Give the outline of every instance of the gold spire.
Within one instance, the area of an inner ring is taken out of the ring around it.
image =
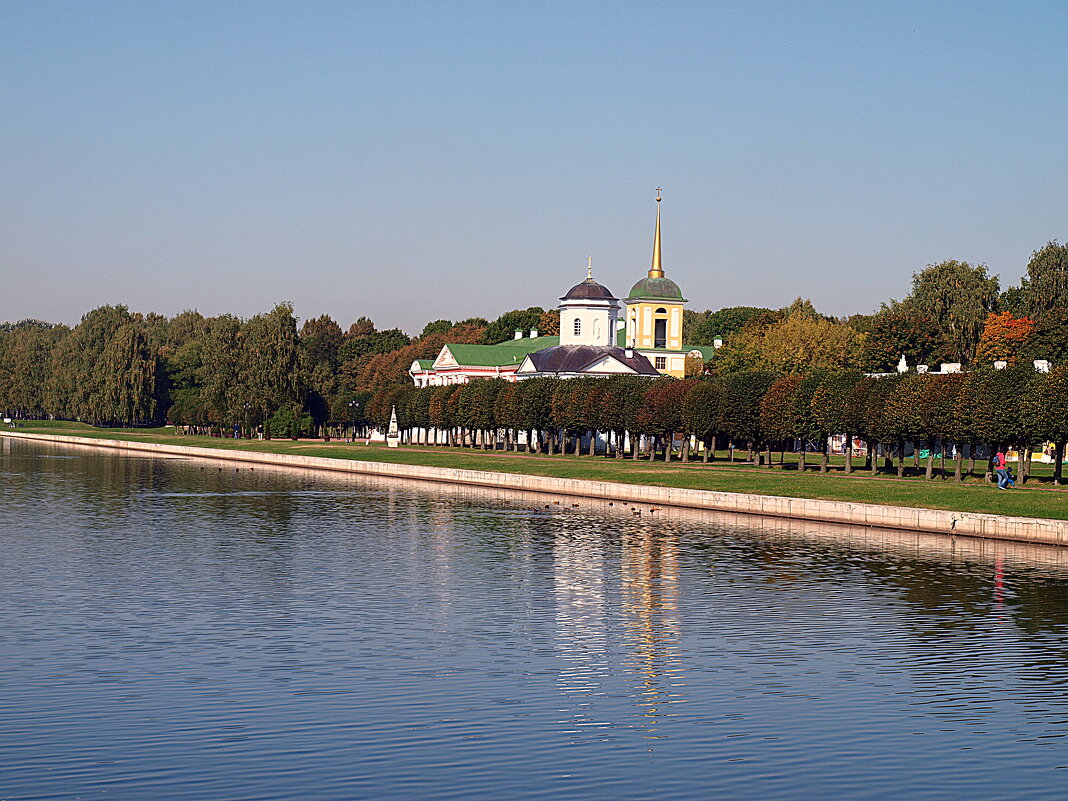
[[[660,278],[664,277],[664,272],[662,268],[661,253],[661,229],[660,218],[661,188],[657,187],[657,212],[652,261],[651,267],[648,273],[648,278]]]
[[[592,256],[588,256],[587,280],[592,280]]]

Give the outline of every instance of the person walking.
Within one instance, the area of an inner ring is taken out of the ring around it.
[[[997,477],[998,489],[1007,489],[1008,479],[1008,474],[1006,456],[1003,449],[999,449],[995,457],[995,470]]]

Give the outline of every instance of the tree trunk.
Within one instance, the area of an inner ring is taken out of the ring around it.
[[[870,469],[873,476],[877,475],[878,471],[878,455],[877,451],[878,443],[871,439],[868,444],[869,457],[870,461]]]
[[[897,446],[898,451],[897,456],[898,456],[897,475],[899,478],[904,476],[904,464],[905,460],[904,451],[904,442],[899,442]]]
[[[1063,441],[1055,442],[1054,455],[1054,464],[1053,481],[1054,485],[1059,486],[1062,484],[1062,463],[1065,443]]]
[[[829,457],[829,438],[825,436],[823,438],[821,460],[820,473],[825,475],[828,471]]]
[[[588,455],[592,457],[596,455],[596,449],[597,431],[590,431],[590,440],[588,450]],[[607,451],[607,435],[606,437],[606,453]]]
[[[664,460],[666,464],[672,460],[673,442],[673,434],[669,434],[664,441]]]
[[[845,438],[844,454],[845,456],[845,467],[844,471],[847,476],[852,473],[852,433],[847,432]]]
[[[974,474],[975,460],[976,462],[975,451],[975,443],[971,442],[969,449],[969,461],[967,473],[967,477],[972,477]]]
[[[933,448],[930,442],[928,442],[928,455],[926,463],[926,471],[925,476],[926,480],[931,480],[933,477]]]
[[[1028,480],[1031,474],[1032,462],[1032,454],[1031,447],[1028,446],[1024,461],[1024,465],[1020,470],[1020,479],[1021,487]]]
[[[807,455],[804,441],[802,442],[799,454],[797,471],[802,474],[806,468],[806,457]]]
[[[702,456],[702,462],[706,464],[710,461],[710,452],[714,447],[715,437],[710,438],[706,438],[704,443],[705,447]]]

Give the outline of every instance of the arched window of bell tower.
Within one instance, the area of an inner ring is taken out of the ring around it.
[[[573,330],[574,336],[581,336],[582,328],[581,319],[575,318],[573,326]]]

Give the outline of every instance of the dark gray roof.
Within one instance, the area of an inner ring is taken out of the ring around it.
[[[528,354],[538,373],[580,373],[606,356],[610,356],[634,370],[637,374],[655,377],[660,375],[645,356],[633,349],[628,357],[625,348],[609,346],[574,345],[558,346],[550,347]]]
[[[579,299],[612,300],[618,300],[608,289],[591,278],[587,279],[571,288],[560,300]]]

